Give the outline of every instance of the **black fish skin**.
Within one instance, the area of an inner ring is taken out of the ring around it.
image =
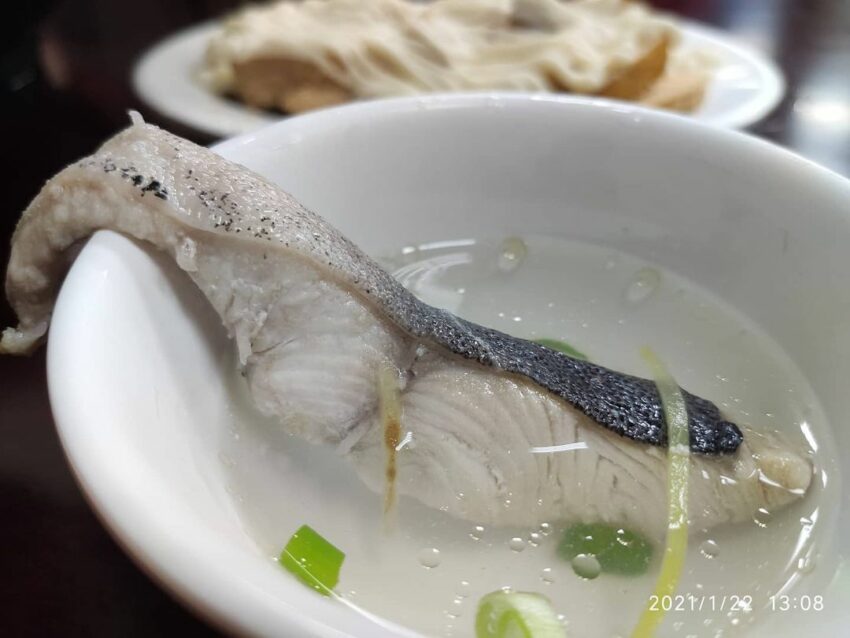
[[[625,374],[585,361],[573,358],[540,345],[473,324],[468,324],[472,332],[480,334],[497,358],[498,366],[507,371],[523,375],[567,401],[587,416],[621,436],[658,446],[667,447],[667,429],[661,399],[656,385],[653,381]],[[735,424],[723,419],[717,406],[711,402],[683,390],[689,421],[690,447],[692,451],[703,454],[721,454],[735,452],[743,440],[743,434]]]
[[[484,365],[523,376],[565,400],[588,417],[617,434],[637,441],[661,447],[667,447],[667,429],[660,395],[653,381],[625,374],[585,361],[574,358],[541,345],[463,320],[446,311],[429,306],[408,292],[380,302],[391,315],[405,317],[399,323],[422,341],[435,343],[456,354]],[[734,423],[724,420],[716,404],[683,390],[689,421],[690,447],[693,452],[708,455],[735,453],[743,440],[743,433]]]

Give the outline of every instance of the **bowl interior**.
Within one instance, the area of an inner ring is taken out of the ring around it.
[[[850,188],[845,180],[764,143],[736,134],[700,126],[684,119],[613,104],[513,96],[457,96],[363,104],[295,118],[220,145],[217,151],[278,183],[375,256],[395,251],[401,246],[461,238],[501,237],[527,233],[561,236],[605,245],[657,263],[696,282],[744,313],[781,344],[813,386],[832,425],[840,465],[847,468],[850,432],[842,422],[850,407],[844,382],[850,375],[850,287],[846,286],[850,224],[846,212]],[[109,527],[140,563],[192,605],[231,629],[252,633],[313,633],[317,635],[396,635],[404,630],[314,595],[285,577],[244,529],[231,492],[221,442],[238,435],[244,397],[234,385],[232,349],[206,302],[171,264],[127,239],[101,232],[84,248],[63,286],[48,345],[51,399],[64,445],[80,481]],[[303,482],[274,487],[280,499],[333,496]],[[825,613],[798,621],[826,627],[840,616]],[[274,444],[252,460],[274,466]],[[850,526],[846,513],[838,524],[845,538]],[[787,616],[773,632],[794,628]],[[829,468],[831,480],[840,480],[838,468]]]

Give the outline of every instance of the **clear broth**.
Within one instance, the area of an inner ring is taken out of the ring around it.
[[[811,388],[779,345],[744,316],[704,289],[648,262],[595,245],[541,237],[488,241],[457,241],[406,248],[382,261],[418,297],[470,320],[526,338],[564,339],[599,364],[638,375],[649,376],[638,352],[646,344],[658,352],[681,385],[715,401],[733,421],[783,433],[784,439],[809,451],[817,471],[809,494],[798,503],[751,523],[692,531],[686,565],[678,591],[683,598],[664,620],[659,636],[730,636],[744,634],[769,613],[770,596],[790,589],[815,592],[830,572],[824,515],[836,506],[838,488],[826,478],[832,464],[829,428]],[[221,456],[244,527],[262,551],[274,559],[295,528],[307,522],[347,553],[337,593],[367,611],[432,636],[472,636],[477,600],[499,588],[545,593],[573,636],[628,636],[653,588],[661,551],[656,551],[648,573],[634,578],[604,574],[593,580],[581,579],[555,552],[563,523],[529,529],[484,528],[401,498],[395,531],[386,534],[382,518],[382,498],[361,485],[352,468],[332,450],[312,447],[279,432],[273,423],[257,417],[244,396],[232,436],[222,442]],[[751,610],[732,609],[733,602],[748,596]]]

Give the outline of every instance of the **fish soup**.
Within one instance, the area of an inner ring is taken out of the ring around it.
[[[827,480],[834,468],[828,426],[812,390],[779,345],[751,321],[713,295],[672,272],[605,247],[551,238],[531,236],[453,241],[404,248],[381,261],[418,298],[464,318],[527,339],[567,344],[575,356],[636,375],[649,376],[639,352],[642,346],[653,347],[682,386],[716,402],[725,416],[756,436],[777,435],[812,461],[813,475],[805,497],[780,508],[756,507],[744,521],[703,528],[691,523],[684,569],[674,595],[649,602],[667,613],[658,636],[730,636],[746,634],[776,608],[778,595],[791,591],[815,596],[832,572],[825,541],[837,499],[835,483]],[[526,524],[506,525],[455,516],[459,504],[477,497],[458,488],[446,502],[430,507],[402,494],[388,520],[383,498],[360,482],[350,464],[342,460],[351,450],[315,447],[282,433],[276,423],[257,416],[239,378],[233,379],[244,400],[234,411],[232,437],[222,442],[221,458],[230,479],[230,488],[247,530],[270,559],[276,558],[290,533],[306,522],[346,553],[336,592],[343,603],[434,636],[474,636],[478,600],[496,590],[545,594],[570,636],[629,636],[653,592],[664,549],[664,538],[637,532],[647,565],[630,570],[601,568],[607,557],[570,551],[570,534],[593,524],[594,512],[605,510],[602,503],[588,503],[588,512],[577,518],[546,516]],[[502,451],[511,455],[550,459],[594,454],[595,441],[547,441]],[[402,411],[397,452],[399,486],[405,486],[405,455],[416,451],[417,429],[407,429]],[[626,467],[588,467],[577,478],[593,482],[595,473],[619,473],[618,482],[641,482]],[[518,501],[531,498],[531,489],[487,504],[501,511],[524,511]],[[310,486],[295,495],[284,491],[288,483]],[[627,504],[663,517],[645,503]],[[692,475],[690,490],[703,489]],[[616,492],[599,497],[617,500]]]

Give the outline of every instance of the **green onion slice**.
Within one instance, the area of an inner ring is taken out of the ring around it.
[[[574,358],[584,360],[589,360],[588,356],[576,349],[569,344],[563,341],[553,339],[543,338],[535,340],[535,343],[567,355]]]
[[[646,571],[650,562],[653,550],[649,541],[639,534],[623,528],[602,523],[578,523],[566,529],[557,550],[558,554],[567,561],[571,561],[580,554],[593,555],[599,563],[602,572],[626,575],[639,575]]]
[[[338,584],[340,570],[345,557],[344,553],[307,525],[302,525],[292,536],[280,555],[278,562],[305,584],[326,596],[331,596],[333,588]]]
[[[661,599],[675,594],[685,561],[688,541],[688,479],[690,455],[688,417],[685,402],[680,388],[657,356],[647,347],[640,352],[652,371],[662,401],[668,434],[668,527],[662,564],[654,590],[632,633],[632,638],[651,638],[664,617],[663,606],[653,606],[648,602],[656,598]]]
[[[512,592],[496,591],[484,596],[479,603],[475,624],[476,638],[565,638],[566,634],[563,626],[557,617],[548,599],[541,594],[525,592]]]

